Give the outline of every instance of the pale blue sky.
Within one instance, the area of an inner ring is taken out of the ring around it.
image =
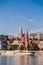
[[[20,26],[22,26],[23,30],[23,32],[26,31],[26,27],[28,27],[29,31],[30,32],[43,32],[43,0],[0,0],[0,34],[10,34],[14,35],[20,32],[19,31]]]

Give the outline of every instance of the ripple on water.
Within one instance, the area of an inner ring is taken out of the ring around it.
[[[43,57],[41,56],[0,56],[0,65],[43,65]]]

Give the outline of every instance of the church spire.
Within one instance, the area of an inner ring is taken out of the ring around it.
[[[22,35],[22,27],[20,27],[20,35]]]
[[[25,41],[26,46],[26,50],[28,50],[28,44],[29,46],[28,41],[29,43],[28,38],[28,27],[26,30],[26,35],[25,33],[26,39],[26,43]]]

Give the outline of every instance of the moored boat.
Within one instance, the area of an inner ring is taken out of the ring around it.
[[[20,53],[22,52],[18,52],[13,54],[16,56],[34,56],[36,54],[33,52],[24,52]]]

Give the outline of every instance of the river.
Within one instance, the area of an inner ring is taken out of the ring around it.
[[[43,56],[0,56],[0,65],[43,65]]]

